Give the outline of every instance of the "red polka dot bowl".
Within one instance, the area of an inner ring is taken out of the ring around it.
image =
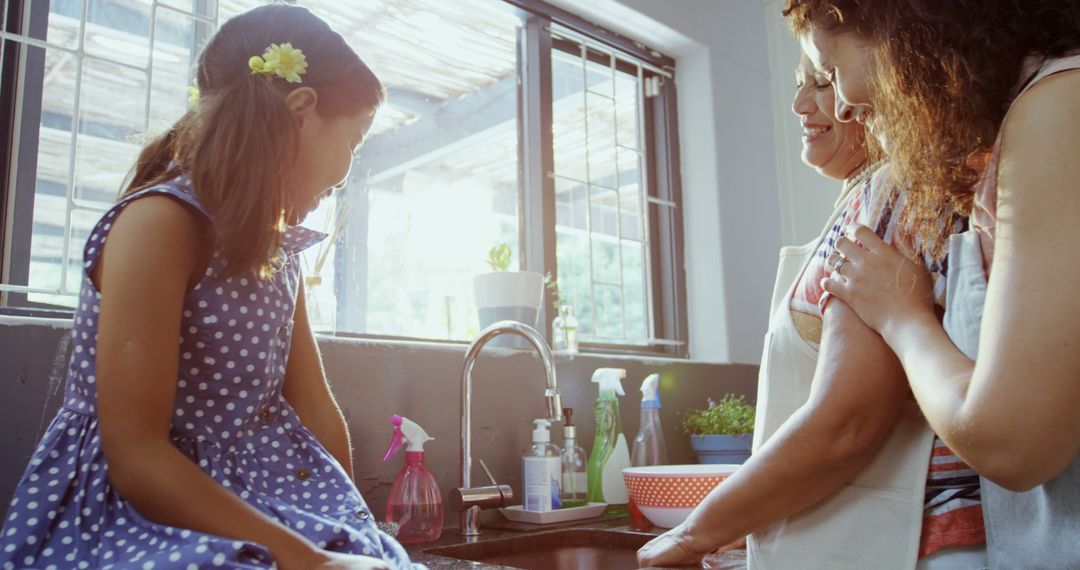
[[[675,465],[625,468],[623,475],[631,499],[642,513],[657,527],[672,528],[682,523],[711,490],[735,472],[739,465],[731,464],[704,464],[700,465]]]

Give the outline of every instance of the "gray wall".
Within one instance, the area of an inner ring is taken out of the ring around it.
[[[390,414],[401,414],[421,424],[436,440],[427,445],[427,464],[440,483],[444,496],[458,484],[460,378],[465,347],[418,343],[394,343],[328,338],[319,338],[328,377],[349,422],[358,486],[380,519],[385,512],[386,498],[403,459],[380,463],[391,435]],[[594,369],[605,366],[627,368],[626,397],[622,399],[622,421],[629,442],[639,427],[640,382],[649,372],[662,373],[662,421],[672,463],[694,463],[688,440],[680,431],[679,420],[684,410],[705,405],[707,396],[717,399],[727,391],[755,398],[757,366],[695,363],[681,360],[579,355],[573,359],[558,357],[557,370],[564,406],[574,407],[581,446],[591,451],[594,420],[591,408],[597,392],[590,379]],[[0,322],[0,482],[0,505],[6,506],[37,441],[55,413],[61,399],[69,349],[67,322],[38,320],[30,323]],[[531,420],[545,414],[542,367],[538,358],[527,352],[504,349],[487,349],[474,369],[473,458],[483,458],[500,483],[509,483],[520,494],[520,455],[531,439]],[[480,485],[486,480],[478,468],[473,481]],[[447,514],[447,524],[456,526],[456,518]],[[556,430],[554,439],[561,444],[561,430]]]

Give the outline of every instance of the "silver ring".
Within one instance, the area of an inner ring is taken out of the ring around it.
[[[839,273],[843,265],[850,259],[845,256],[840,255],[840,260],[834,264],[833,269],[833,273]]]

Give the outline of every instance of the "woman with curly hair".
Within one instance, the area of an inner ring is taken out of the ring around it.
[[[907,202],[903,189],[880,156],[877,143],[858,123],[837,120],[833,86],[804,58],[796,73],[797,89],[792,107],[803,129],[803,160],[823,175],[846,180],[832,214],[818,238],[803,246],[782,248],[759,376],[754,454],[733,477],[711,491],[682,524],[651,541],[637,553],[641,566],[666,566],[695,562],[708,552],[750,533],[748,561],[754,569],[825,568],[832,570],[972,569],[986,565],[978,476],[935,438],[911,397],[898,360],[883,340],[842,303],[830,303],[819,283],[830,274],[829,258],[846,225],[867,224],[907,254],[920,257],[936,280],[935,298],[944,302],[946,258],[942,255],[917,253],[901,223]]]
[[[983,475],[983,503],[991,568],[1080,568],[1080,442],[1080,353],[1074,345],[1080,334],[1080,303],[1072,296],[1080,279],[1080,234],[1074,229],[1080,217],[1080,2],[1052,0],[875,0],[789,0],[787,13],[815,65],[837,87],[837,116],[866,124],[883,139],[900,175],[911,182],[912,214],[908,219],[923,249],[949,247],[948,305],[942,323],[934,313],[925,271],[885,245],[866,227],[855,228],[837,243],[835,270],[822,287],[852,307],[864,322],[879,333],[899,357],[914,394],[927,420],[954,452]],[[971,231],[946,238],[937,222],[942,212],[971,215]]]

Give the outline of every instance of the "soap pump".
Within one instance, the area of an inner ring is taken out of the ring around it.
[[[535,428],[532,433],[532,444],[524,453],[522,458],[524,497],[524,510],[539,512],[546,512],[561,508],[562,490],[561,492],[562,466],[561,454],[558,447],[550,442],[550,421],[542,418],[533,421]]]
[[[394,429],[390,445],[382,461],[389,461],[406,443],[405,465],[395,478],[388,500],[386,520],[399,526],[399,530],[396,539],[403,544],[423,543],[437,540],[441,535],[443,524],[443,502],[437,482],[424,463],[424,444],[433,439],[417,424],[402,416],[394,415],[391,419]]]
[[[659,414],[661,403],[659,395],[659,374],[649,374],[641,385],[642,399],[639,431],[634,440],[631,460],[633,467],[646,466],[665,465],[669,462]]]
[[[563,508],[586,506],[587,502],[587,481],[586,470],[587,456],[583,448],[577,444],[576,427],[572,420],[573,408],[563,408],[564,424],[563,430],[564,438],[564,445],[562,453],[562,504]]]

